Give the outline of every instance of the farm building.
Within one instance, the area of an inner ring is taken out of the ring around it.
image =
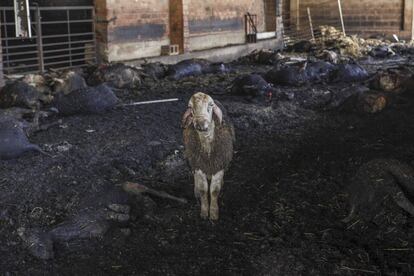
[[[13,0],[4,0],[0,7],[1,11],[3,61],[4,71],[9,74],[16,70],[32,71],[80,65],[94,60],[96,56],[103,62],[133,61],[162,56],[162,54],[178,53],[184,56],[167,59],[172,62],[194,56],[207,57],[211,59],[231,59],[259,48],[283,48],[283,37],[307,38],[311,35],[309,17],[313,22],[316,30],[320,24],[341,26],[338,2],[331,0],[316,1],[306,0],[258,0],[226,1],[146,0],[142,1],[128,0],[122,1],[98,0],[54,1],[50,0],[28,1],[38,4],[30,6],[31,21],[34,27],[36,23],[36,9],[40,8],[42,40],[37,37],[16,39],[14,29]],[[402,38],[412,38],[413,10],[411,1],[402,0],[380,1],[357,1],[351,0],[342,2],[343,19],[345,28],[349,34],[360,34],[367,36],[382,34],[390,35],[395,34]],[[254,34],[256,43],[252,45],[248,43],[250,34]]]

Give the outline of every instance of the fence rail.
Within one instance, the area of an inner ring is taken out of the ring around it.
[[[14,11],[13,7],[0,7],[1,43],[2,46],[3,68],[5,74],[40,72],[51,68],[60,69],[85,66],[91,63],[96,63],[96,42],[95,37],[94,6],[63,6],[61,7],[30,7],[31,18],[32,38],[27,38],[15,37],[15,26]]]
[[[291,6],[291,5],[283,7],[282,13],[283,31],[283,38],[285,46],[291,45],[302,40],[318,40],[321,36],[321,26],[331,26],[340,31],[342,30],[339,8],[337,0],[316,1],[297,1],[297,6]]]

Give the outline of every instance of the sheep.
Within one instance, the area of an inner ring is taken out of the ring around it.
[[[201,202],[201,209],[200,216],[204,219],[209,218],[215,221],[219,218],[218,196],[223,185],[224,172],[228,168],[233,156],[233,144],[235,140],[235,134],[233,125],[229,120],[222,106],[218,101],[214,101],[210,96],[199,91],[193,95],[189,101],[188,107],[182,118],[183,134],[185,150],[184,154],[190,165],[194,178],[194,191],[195,195]],[[209,191],[210,193],[210,205],[209,202]]]

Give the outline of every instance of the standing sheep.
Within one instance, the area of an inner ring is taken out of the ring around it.
[[[188,160],[194,175],[194,188],[195,196],[201,200],[201,218],[209,218],[216,221],[219,217],[218,197],[223,184],[224,171],[228,168],[233,156],[233,143],[235,139],[234,127],[228,119],[224,110],[220,103],[212,99],[209,95],[199,92],[192,96],[189,102],[187,110],[183,116],[182,122],[185,151],[185,155]],[[212,184],[207,183],[210,179]],[[209,202],[209,191],[210,193],[210,205]]]

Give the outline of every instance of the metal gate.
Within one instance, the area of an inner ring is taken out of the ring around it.
[[[287,46],[303,40],[318,40],[321,35],[321,29],[325,26],[335,27],[340,32],[342,32],[341,11],[340,1],[336,0],[322,0],[318,1],[310,0],[283,0],[282,5],[283,34],[284,44]]]
[[[62,7],[30,7],[30,13],[32,34],[32,38],[25,38],[15,37],[15,26],[14,11],[13,7],[0,7],[0,17],[3,69],[5,74],[27,73],[34,72],[42,72],[51,68],[58,69],[63,69],[75,67],[81,67],[96,62],[96,47],[94,17],[94,6],[64,6]]]

